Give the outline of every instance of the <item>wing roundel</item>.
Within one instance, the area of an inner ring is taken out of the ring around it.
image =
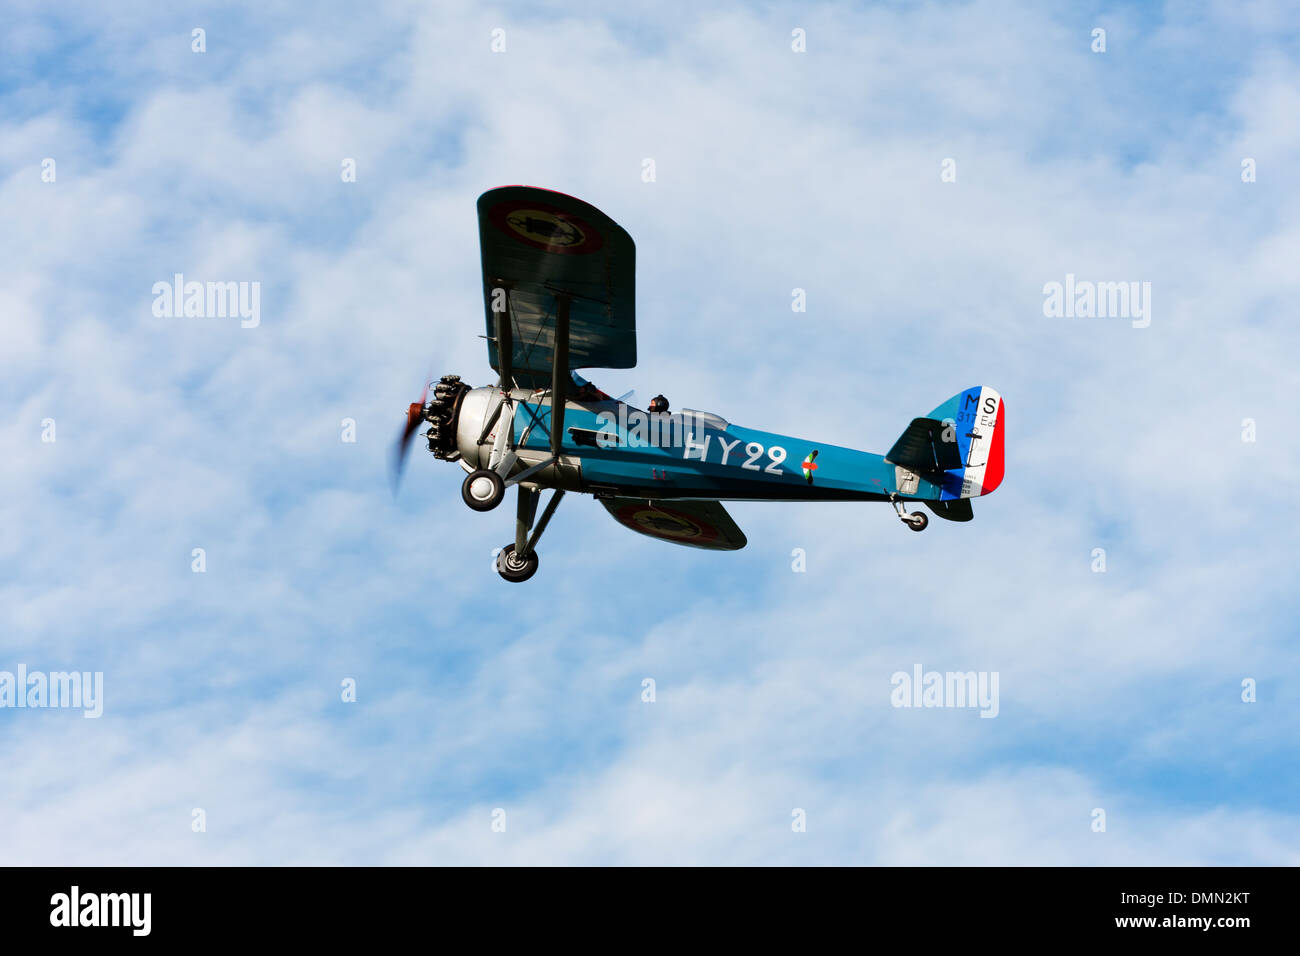
[[[680,545],[712,550],[739,550],[747,544],[746,537],[720,503],[713,500],[675,500],[664,502],[632,498],[615,497],[601,500],[602,504],[619,523],[641,534]]]

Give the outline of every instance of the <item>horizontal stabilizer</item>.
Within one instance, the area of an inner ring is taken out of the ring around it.
[[[938,501],[930,500],[923,501],[925,505],[940,518],[952,521],[969,521],[973,519],[973,509],[970,499],[959,498]]]
[[[885,456],[888,461],[921,472],[944,471],[961,468],[963,464],[952,424],[931,418],[915,418]]]

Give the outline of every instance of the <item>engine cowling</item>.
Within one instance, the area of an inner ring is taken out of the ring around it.
[[[431,424],[426,433],[429,450],[440,460],[455,461],[461,457],[457,445],[457,427],[460,408],[466,394],[471,391],[470,387],[461,381],[459,375],[444,375],[435,386],[433,399],[423,410],[423,417]]]

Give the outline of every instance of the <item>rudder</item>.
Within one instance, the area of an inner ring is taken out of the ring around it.
[[[993,387],[975,386],[957,394],[933,410],[927,417],[952,424],[959,462],[958,467],[946,469],[940,482],[941,492],[938,500],[965,499],[990,494],[1001,484],[1005,470],[1005,406],[1001,396]]]

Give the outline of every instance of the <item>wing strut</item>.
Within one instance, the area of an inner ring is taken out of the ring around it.
[[[567,395],[567,385],[570,373],[568,369],[570,296],[563,293],[557,296],[552,369],[552,385],[550,394],[551,412],[549,425],[550,439],[550,458],[534,465],[517,475],[506,479],[506,486],[518,484],[545,467],[557,463],[561,452],[564,433],[563,428]]]
[[[513,358],[512,325],[510,310],[509,289],[502,283],[499,287],[503,292],[504,308],[496,313],[496,339],[498,362],[500,373],[500,388],[507,393],[513,386],[513,373],[512,362]]]
[[[570,296],[561,292],[557,297],[557,310],[553,351],[552,374],[550,440],[551,455],[554,460],[559,458],[564,432],[563,427],[567,394],[567,383],[570,374],[568,369]]]

